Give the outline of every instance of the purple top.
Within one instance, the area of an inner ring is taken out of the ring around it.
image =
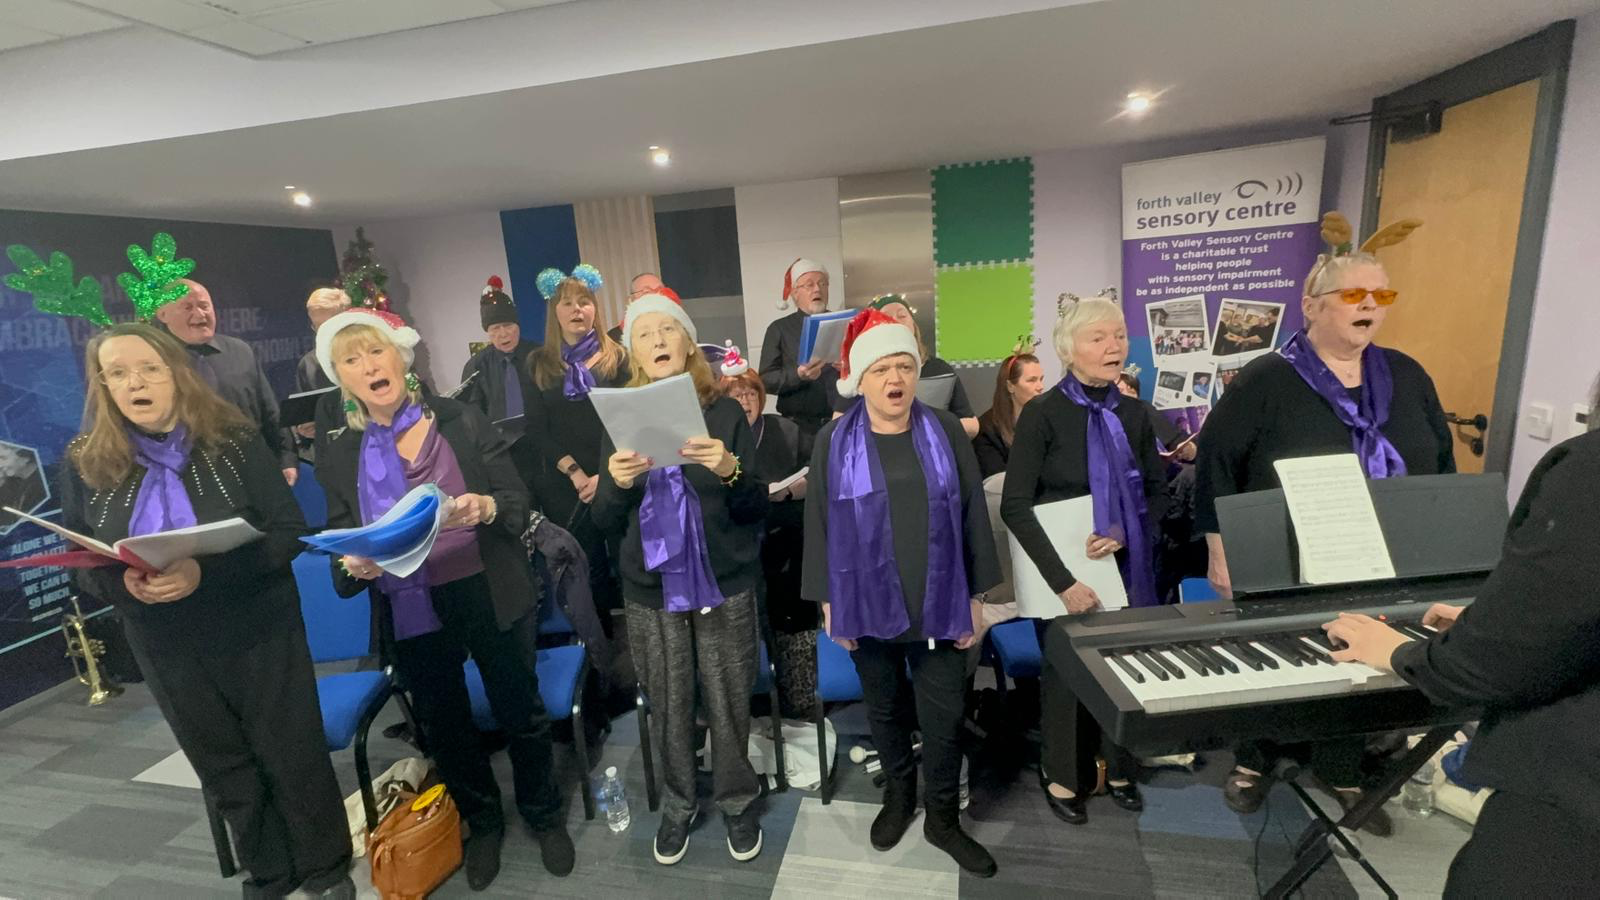
[[[446,584],[484,571],[474,527],[442,528],[424,564],[429,586]],[[430,429],[416,458],[405,464],[405,476],[408,489],[430,482],[435,483],[448,496],[455,497],[467,492],[462,472],[452,448],[436,427]]]

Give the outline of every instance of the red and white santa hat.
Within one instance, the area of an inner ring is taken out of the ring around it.
[[[321,325],[316,334],[316,357],[324,372],[333,384],[340,384],[332,357],[332,346],[335,336],[341,331],[353,325],[370,325],[384,333],[399,351],[408,367],[414,359],[414,349],[420,341],[420,335],[399,316],[391,312],[365,307],[355,307],[336,314]]]
[[[781,301],[777,304],[780,309],[788,308],[795,282],[805,274],[817,272],[827,275],[827,270],[820,264],[805,258],[797,258],[786,271],[785,275]]]
[[[671,316],[684,328],[692,342],[697,342],[697,329],[676,294],[670,296],[660,293],[652,293],[640,297],[626,307],[621,337],[623,347],[631,350],[631,336],[634,324],[640,316],[652,313],[661,313]]]
[[[862,310],[848,323],[843,345],[844,366],[840,370],[837,390],[842,397],[855,397],[858,393],[861,375],[876,362],[885,357],[900,354],[909,354],[915,361],[915,367],[920,371],[921,359],[916,337],[910,330],[879,310],[867,308]]]
[[[750,367],[748,362],[742,355],[737,347],[729,340],[725,341],[720,364],[721,375],[728,377],[737,377],[749,371]]]

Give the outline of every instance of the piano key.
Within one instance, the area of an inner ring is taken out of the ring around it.
[[[1146,670],[1160,681],[1169,681],[1170,676],[1163,667],[1147,656],[1141,649],[1128,650],[1128,655],[1139,662]]]
[[[1280,635],[1275,638],[1286,649],[1300,654],[1310,663],[1315,665],[1327,662],[1326,657],[1307,646],[1294,636]]]
[[[1193,643],[1186,643],[1179,646],[1202,666],[1208,675],[1222,675],[1224,671],[1219,662],[1200,652],[1197,645]]]
[[[1173,644],[1166,647],[1173,656],[1181,661],[1197,674],[1203,677],[1210,674],[1209,670],[1204,663],[1194,656],[1190,650],[1180,645]]]
[[[1431,639],[1432,634],[1426,631],[1418,625],[1408,624],[1401,624],[1392,626],[1404,634],[1415,639],[1425,641]]]
[[[1239,674],[1239,668],[1238,663],[1228,656],[1220,652],[1221,650],[1220,644],[1212,644],[1210,645],[1200,645],[1200,649],[1210,654],[1213,658],[1217,660],[1221,666],[1231,674]]]
[[[1186,676],[1179,664],[1159,648],[1148,648],[1145,652],[1166,668],[1171,676],[1178,679],[1184,679]]]
[[[1318,646],[1319,649],[1330,652],[1335,649],[1332,644],[1326,633],[1319,628],[1303,634],[1300,636]]]
[[[1255,668],[1277,669],[1279,665],[1278,661],[1273,658],[1254,649],[1246,640],[1232,640],[1223,643],[1224,648],[1231,652],[1237,657],[1247,661],[1254,660],[1256,664]]]
[[[1137,683],[1143,683],[1145,680],[1144,676],[1132,665],[1120,655],[1109,652],[1102,654],[1116,666],[1120,667],[1125,673]]]
[[[1265,638],[1257,641],[1250,642],[1250,646],[1259,652],[1268,653],[1274,658],[1295,667],[1305,666],[1307,662],[1297,654],[1287,651],[1275,645]]]

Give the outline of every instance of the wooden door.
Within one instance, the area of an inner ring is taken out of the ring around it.
[[[1434,379],[1444,410],[1466,419],[1495,410],[1494,402],[1540,89],[1537,78],[1446,108],[1439,134],[1388,143],[1380,176],[1378,222],[1384,225],[1403,218],[1420,218],[1425,224],[1407,242],[1379,251],[1400,298],[1390,310],[1378,342],[1414,356]],[[1456,461],[1460,472],[1483,472],[1484,458],[1471,450],[1470,439],[1478,433],[1471,426],[1457,428]],[[1489,421],[1490,429],[1515,428],[1514,421]]]

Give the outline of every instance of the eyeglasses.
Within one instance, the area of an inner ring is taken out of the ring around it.
[[[740,391],[727,394],[730,398],[742,403],[748,401],[756,401],[760,395],[753,391]]]
[[[164,364],[151,362],[138,365],[132,368],[116,367],[105,369],[99,374],[99,380],[108,387],[120,389],[127,386],[132,376],[137,375],[143,384],[157,384],[169,381],[171,375],[169,367]]]
[[[1337,290],[1320,292],[1317,296],[1324,296],[1330,294],[1337,294],[1343,302],[1349,305],[1356,305],[1360,303],[1370,294],[1377,305],[1386,306],[1393,304],[1398,299],[1398,292],[1391,289],[1370,290],[1362,288],[1348,288]]]
[[[637,332],[634,336],[634,340],[646,344],[653,343],[658,337],[669,339],[685,333],[681,327],[674,324],[668,324],[652,330]]]

